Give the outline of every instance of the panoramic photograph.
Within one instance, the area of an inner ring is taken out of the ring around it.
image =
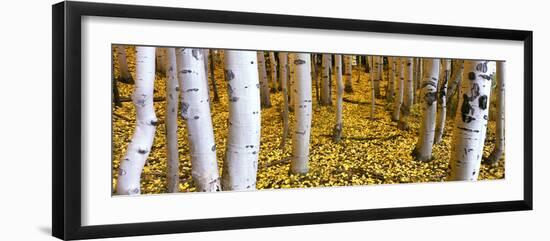
[[[505,178],[505,94],[504,61],[403,56],[362,55],[350,53],[314,53],[256,50],[211,49],[187,47],[142,46],[115,44],[111,47],[112,63],[112,195],[127,195],[333,187],[388,184],[433,183],[455,181],[491,181]]]

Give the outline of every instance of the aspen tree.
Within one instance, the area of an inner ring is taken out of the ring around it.
[[[438,105],[437,118],[436,131],[434,143],[438,144],[442,141],[445,128],[447,106],[447,90],[448,82],[450,77],[451,65],[451,60],[449,59],[442,60],[440,75],[440,81],[438,95],[437,94],[438,100]]]
[[[292,54],[296,56],[294,60],[295,68],[295,84],[296,96],[294,104],[296,122],[294,130],[291,168],[291,172],[295,174],[304,174],[308,172],[309,145],[311,128],[312,114],[311,82],[311,75],[310,54],[300,53],[298,54]]]
[[[329,105],[331,104],[330,91],[330,82],[329,77],[330,79],[330,73],[329,69],[331,64],[330,65],[329,58],[329,54],[322,54],[322,68],[321,89],[321,94],[320,92],[321,100],[321,105]]]
[[[439,79],[440,61],[439,59],[428,58],[423,60],[424,64],[423,69],[423,76],[421,84],[421,97],[424,99],[421,101],[422,111],[422,119],[419,137],[414,152],[416,159],[422,161],[430,161],[432,156],[432,151],[435,134],[437,103],[437,91]]]
[[[336,118],[335,125],[333,129],[333,140],[337,143],[339,143],[342,135],[343,125],[343,102],[344,84],[342,78],[342,55],[335,55],[335,64],[337,89],[336,112]],[[351,82],[351,77],[350,80]]]
[[[289,96],[288,85],[288,54],[284,52],[278,52],[279,62],[279,74],[281,81],[283,100],[282,114],[283,124],[283,131],[281,140],[280,149],[285,147],[287,138],[289,134],[289,101],[288,94]]]
[[[187,130],[192,168],[192,175],[197,191],[206,192],[220,191],[220,185],[216,154],[216,147],[214,139],[213,129],[208,96],[208,89],[206,75],[204,67],[204,53],[201,49],[183,48],[176,48],[177,67],[181,98],[181,114],[187,125]]]
[[[461,180],[476,181],[478,177],[481,160],[483,153],[483,144],[485,140],[485,131],[487,123],[491,85],[491,77],[488,68],[488,61],[464,61],[464,76],[461,85],[462,93],[459,102],[460,113],[456,116],[454,129],[450,163],[451,169],[451,174],[448,180]]]
[[[166,117],[165,121],[166,137],[167,168],[167,186],[168,192],[178,192],[179,180],[179,164],[178,141],[178,137],[177,133],[178,127],[178,113],[179,91],[179,86],[177,74],[177,70],[176,53],[174,48],[166,48],[165,55],[166,53],[166,62],[167,66],[165,67],[167,80],[166,87]]]
[[[116,47],[117,53],[116,51],[117,60],[119,67],[119,75],[118,82],[124,83],[127,84],[133,84],[134,80],[128,69],[126,53],[125,47],[122,45],[116,45]]]
[[[265,61],[264,52],[262,51],[258,51],[257,54],[257,61],[259,74],[260,82],[261,104],[262,108],[267,108],[271,107],[269,82],[267,78],[266,66]]]
[[[402,58],[395,58],[395,67],[396,65],[395,77],[397,88],[396,98],[394,100],[394,107],[392,116],[392,120],[395,121],[399,121],[400,117],[401,109],[404,97],[404,67],[403,63]]]
[[[496,131],[496,140],[495,147],[486,161],[486,163],[491,164],[498,162],[504,152],[504,148],[505,134],[504,130],[505,126],[505,73],[505,62],[499,60],[497,63],[497,88],[497,108]]]
[[[406,130],[408,129],[408,117],[409,117],[414,98],[414,93],[413,70],[413,58],[403,58],[404,72],[404,96],[403,103],[400,109],[401,110],[400,117],[398,125],[399,129]]]
[[[228,79],[227,87],[229,103],[229,129],[228,140],[225,159],[223,168],[222,181],[223,190],[247,190],[256,189],[256,180],[260,142],[261,114],[259,80],[257,61],[257,54],[252,51],[239,51],[227,50],[225,58],[225,68]]]
[[[345,55],[344,54],[343,59],[345,82],[345,92],[349,93],[353,92],[352,81],[352,56],[350,55]],[[338,63],[335,57],[335,65],[338,64]],[[340,63],[340,68],[342,68],[342,63]],[[342,58],[342,56],[339,57]]]
[[[138,47],[136,49],[136,77],[132,101],[136,110],[136,124],[133,136],[129,144],[125,155],[120,164],[116,189],[116,193],[120,195],[136,195],[140,194],[140,177],[145,163],[149,155],[154,138],[158,121],[154,110],[153,101],[153,95],[155,75],[155,47]]]

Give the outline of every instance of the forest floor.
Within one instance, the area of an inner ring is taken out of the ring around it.
[[[411,153],[417,141],[421,116],[419,104],[414,104],[408,131],[399,130],[395,122],[391,121],[390,108],[385,99],[377,99],[375,120],[370,120],[370,82],[367,74],[354,67],[353,80],[354,93],[344,93],[344,98],[362,103],[343,102],[343,140],[339,143],[334,143],[331,137],[335,119],[335,106],[321,106],[313,100],[313,117],[310,146],[309,171],[308,175],[289,175],[289,162],[287,158],[291,156],[292,142],[290,135],[284,148],[280,148],[283,127],[281,118],[282,92],[271,93],[272,108],[262,109],[261,143],[257,181],[257,189],[321,187],[403,183],[440,182],[444,181],[449,173],[449,160],[452,140],[453,118],[448,116],[443,141],[439,144],[434,145],[432,162],[417,161],[412,158]],[[142,173],[141,194],[166,193],[166,171],[165,126],[160,124],[157,128],[153,146]],[[134,130],[135,112],[132,102],[128,101],[118,108],[113,108],[113,137],[112,174],[113,189],[116,184],[118,166],[125,152]],[[215,73],[220,101],[211,103],[211,111],[215,137],[220,174],[224,158],[227,133],[228,103],[222,64],[218,63],[215,68]],[[195,191],[191,174],[191,165],[185,123],[180,117],[178,131],[180,162],[180,192],[191,192]],[[504,178],[504,158],[494,165],[482,164],[478,180],[499,179]],[[495,122],[490,120],[484,151],[484,157],[489,155],[494,146],[495,138]],[[165,97],[165,78],[157,74],[155,84],[155,97]],[[165,101],[156,101],[154,105],[157,117],[162,123],[165,117]],[[134,86],[120,83],[118,87],[122,98],[130,97]],[[133,51],[127,51],[130,71],[134,74]],[[290,117],[291,129],[294,118],[292,112]],[[357,82],[357,76],[360,72],[362,78]],[[313,99],[316,91],[313,87]],[[337,95],[334,90],[333,97]]]

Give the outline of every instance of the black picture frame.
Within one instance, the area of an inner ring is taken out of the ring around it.
[[[532,210],[532,115],[533,105],[532,91],[533,31],[528,31],[421,24],[330,18],[206,10],[82,2],[61,2],[52,6],[53,37],[52,41],[53,83],[53,131],[53,160],[52,235],[64,240],[192,232],[235,229],[314,224],[451,215],[526,210]],[[221,23],[267,26],[294,27],[318,29],[361,31],[370,32],[459,37],[523,41],[524,47],[524,189],[523,199],[495,202],[376,209],[259,216],[139,223],[90,226],[81,226],[81,219],[81,131],[81,20],[82,16],[95,16]]]

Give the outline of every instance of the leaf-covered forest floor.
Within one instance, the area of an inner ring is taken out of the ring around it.
[[[446,131],[442,142],[433,147],[433,160],[429,162],[415,161],[410,155],[416,143],[421,116],[419,104],[414,105],[409,124],[411,128],[407,131],[398,130],[396,123],[391,121],[390,109],[384,98],[376,100],[376,113],[375,120],[370,119],[370,105],[362,102],[370,102],[370,84],[368,75],[354,66],[353,79],[354,93],[344,93],[344,98],[362,103],[344,102],[343,107],[344,126],[343,131],[343,140],[337,144],[331,139],[335,118],[335,103],[331,106],[320,106],[314,99],[312,128],[310,146],[309,171],[307,175],[289,175],[289,162],[285,161],[291,156],[292,140],[290,135],[284,148],[280,148],[282,129],[281,109],[282,105],[282,92],[271,93],[272,108],[262,109],[261,145],[257,181],[257,189],[266,189],[319,187],[426,182],[444,182],[449,172],[449,161],[452,139],[453,117],[447,117]],[[154,194],[166,192],[166,169],[165,128],[161,123],[157,128],[153,146],[142,173],[141,194]],[[117,171],[133,133],[135,121],[135,110],[131,101],[123,103],[123,107],[113,108],[113,135],[112,176],[113,190],[116,184]],[[217,157],[221,173],[227,134],[228,103],[225,85],[222,62],[216,62],[215,73],[220,101],[211,103],[211,111],[217,150]],[[191,175],[191,167],[185,122],[178,117],[179,126],[178,131],[180,162],[180,192],[195,192]],[[504,178],[504,158],[494,165],[482,165],[478,180],[497,179]],[[484,152],[486,158],[494,147],[495,135],[495,122],[489,121]],[[157,74],[155,82],[155,97],[165,97],[165,77]],[[165,101],[158,101],[154,104],[157,117],[162,123],[165,117]],[[121,97],[131,97],[133,85],[118,83]],[[129,47],[127,51],[129,69],[134,76],[134,54]],[[380,88],[384,96],[385,80]],[[291,129],[294,118],[292,112],[290,117]],[[357,82],[357,77],[360,72],[362,78]],[[333,98],[337,95],[333,85]],[[118,66],[115,66],[115,74],[118,75]],[[315,100],[315,89],[313,85],[313,97]]]

